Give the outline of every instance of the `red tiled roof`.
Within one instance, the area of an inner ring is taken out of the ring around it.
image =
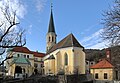
[[[46,55],[43,53],[31,51],[26,47],[14,47],[14,48],[9,51],[18,52],[25,53],[32,54],[36,57],[44,57]]]
[[[108,60],[104,59],[103,60],[94,65],[89,68],[94,69],[108,68],[113,68],[114,67]]]
[[[10,51],[18,52],[27,53],[31,54],[31,51],[26,47],[15,47]]]
[[[43,53],[35,52],[31,51],[34,56],[37,57],[44,57],[46,55]]]

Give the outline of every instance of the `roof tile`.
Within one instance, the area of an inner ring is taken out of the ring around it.
[[[43,53],[35,52],[31,51],[34,56],[37,57],[44,57],[46,55]]]
[[[14,48],[9,51],[18,52],[25,53],[32,54],[36,57],[44,57],[46,55],[43,53],[31,51],[26,47],[14,47]]]
[[[13,47],[15,48],[11,49],[11,51],[18,52],[27,53],[31,54],[31,51],[26,47]]]
[[[103,60],[94,65],[89,68],[94,69],[108,68],[113,68],[114,67],[108,60],[104,59]]]
[[[19,64],[29,64],[30,66],[30,61],[22,56],[18,58],[14,58],[12,63]]]

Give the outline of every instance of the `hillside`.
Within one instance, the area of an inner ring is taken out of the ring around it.
[[[87,60],[92,61],[98,61],[100,59],[105,57],[105,49],[101,50],[97,49],[85,49],[86,57]]]
[[[97,61],[95,62],[100,61],[98,60],[106,57],[106,52],[105,54],[106,50],[106,49],[98,50],[100,49],[85,49],[86,57],[87,60],[92,61]],[[120,46],[113,46],[115,47],[107,48],[110,50],[111,58],[111,62],[116,68],[120,70]]]

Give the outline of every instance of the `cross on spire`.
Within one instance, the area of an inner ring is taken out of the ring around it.
[[[51,1],[51,11],[53,9],[53,5],[52,0]]]

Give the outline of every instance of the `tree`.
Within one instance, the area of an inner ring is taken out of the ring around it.
[[[5,52],[6,48],[10,48],[18,46],[24,46],[26,43],[25,34],[25,30],[24,30],[17,26],[20,24],[20,23],[17,17],[16,12],[18,10],[12,10],[14,9],[10,6],[9,2],[5,4],[3,3],[2,5],[4,6],[0,7],[0,17],[1,15],[0,22],[0,55],[1,55]]]
[[[12,5],[10,0],[4,0],[0,1],[0,55],[1,57],[4,52],[5,54],[6,49],[11,48],[18,46],[24,46],[26,43],[25,34],[25,30],[18,26],[20,23],[18,18],[17,15],[18,8],[14,9],[14,7]],[[1,65],[3,65],[6,60],[11,58],[13,57],[6,57],[0,64]],[[19,6],[21,6],[20,3]]]
[[[109,46],[113,46],[120,45],[120,0],[115,0],[115,5],[109,9],[109,10],[104,12],[103,17],[104,15],[103,24],[104,26],[103,31],[101,35],[101,36],[103,39],[104,40],[109,42]]]

